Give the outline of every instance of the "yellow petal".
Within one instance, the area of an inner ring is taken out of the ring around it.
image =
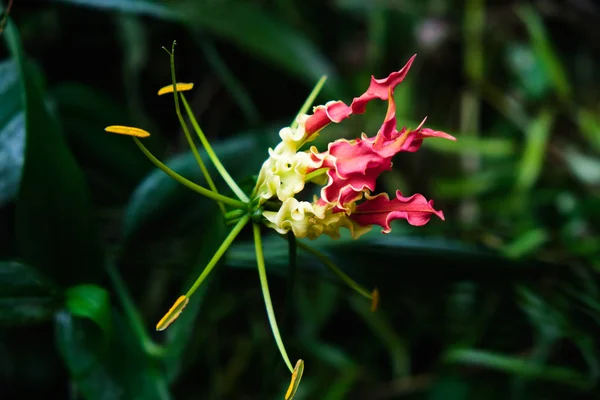
[[[380,294],[377,288],[375,288],[372,292],[372,297],[371,312],[375,312],[378,308],[380,299]]]
[[[304,362],[300,358],[297,362],[293,371],[291,381],[288,389],[285,395],[285,400],[292,400],[295,395],[300,383],[303,374],[304,366]]]
[[[188,303],[190,299],[182,294],[176,301],[167,313],[163,317],[156,326],[156,331],[162,331],[164,330],[179,317],[179,316]]]
[[[178,92],[191,90],[195,84],[191,83],[176,83],[176,88]],[[164,94],[171,93],[175,90],[173,90],[173,85],[169,85],[162,88],[157,92],[159,96]]]
[[[105,131],[109,132],[114,133],[132,136],[138,137],[142,138],[151,136],[150,133],[142,129],[138,128],[118,125],[113,125],[105,128]]]

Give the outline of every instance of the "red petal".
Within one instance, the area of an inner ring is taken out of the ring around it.
[[[367,140],[358,139],[353,141],[339,140],[329,144],[327,152],[319,155],[323,161],[321,168],[331,168],[328,172],[329,179],[327,185],[321,189],[321,198],[330,203],[338,203],[343,209],[349,199],[354,199],[355,194],[349,192],[361,192],[366,189],[372,192],[375,188],[375,181],[382,172],[391,169],[391,158],[382,158],[373,148],[373,143]]]
[[[416,194],[410,197],[403,197],[400,191],[397,191],[395,199],[390,200],[386,193],[381,194],[373,197],[366,195],[367,200],[357,206],[355,211],[349,216],[360,225],[364,226],[376,224],[384,228],[381,233],[388,233],[391,231],[390,222],[396,219],[406,219],[408,223],[414,226],[421,226],[426,224],[430,219],[433,214],[444,220],[443,212],[434,209],[432,200],[428,201],[420,194]]]
[[[354,99],[350,107],[353,113],[358,114],[364,113],[368,102],[376,98],[387,101],[389,92],[394,90],[394,88],[404,80],[416,56],[415,53],[401,70],[391,73],[387,78],[381,79],[377,79],[372,76],[370,85],[366,92],[359,97]]]
[[[351,108],[341,101],[336,102],[332,102],[328,104],[315,107],[314,112],[305,122],[305,131],[308,137],[309,136],[319,131],[331,122],[338,123],[349,116],[352,112]]]
[[[347,118],[352,114],[360,114],[365,112],[366,104],[374,99],[388,100],[389,93],[393,92],[394,88],[404,80],[416,56],[415,53],[401,70],[391,73],[387,78],[381,79],[377,79],[372,76],[370,85],[366,92],[354,99],[350,107],[341,101],[333,102],[323,105],[315,107],[313,114],[305,121],[305,131],[308,136],[316,133],[332,122],[338,123]]]
[[[455,141],[456,138],[444,132],[440,131],[436,131],[429,128],[422,128],[414,131],[409,132],[406,139],[401,147],[400,151],[414,152],[419,149],[424,139],[430,137],[438,137],[447,139]]]

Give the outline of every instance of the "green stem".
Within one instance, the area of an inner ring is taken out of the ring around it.
[[[190,298],[193,294],[199,287],[209,274],[216,265],[226,251],[231,245],[237,236],[246,225],[250,219],[250,215],[246,215],[237,223],[225,239],[205,268],[201,274],[197,279],[192,286],[188,291],[185,296]]]
[[[250,200],[229,174],[218,158],[205,136],[196,119],[184,95],[181,93],[181,98],[191,123],[208,155],[217,170],[233,192],[234,192],[239,199],[244,202],[248,202]]]
[[[170,61],[171,75],[176,113],[178,119],[186,137],[187,141],[198,164],[210,188],[214,193],[218,194],[218,191],[196,147],[193,140],[186,123],[182,115],[180,108],[178,92],[176,83],[175,66],[174,59],[176,42],[174,40],[170,54]],[[225,214],[226,210],[222,202],[217,202],[223,214]]]
[[[314,171],[313,171],[306,175],[305,180],[306,182],[310,182],[311,181],[317,177],[321,176],[327,173],[327,171],[331,168],[321,168]]]
[[[141,316],[134,304],[118,271],[111,261],[105,267],[114,287],[118,297],[121,302],[126,315],[131,324],[132,327],[146,354],[157,357],[163,356],[164,348],[155,343],[151,338],[145,328],[145,325]]]
[[[291,316],[293,312],[294,289],[295,287],[295,279],[297,271],[297,251],[296,238],[292,231],[287,233],[288,245],[288,283],[287,287],[285,312],[284,329],[289,331],[291,320]]]
[[[327,78],[324,74],[319,80],[311,92],[298,113],[291,124],[292,129],[296,128],[298,124],[297,121],[297,117],[303,114],[306,114],[308,110],[314,102],[316,98],[321,90]]]
[[[259,275],[266,309],[270,325],[276,342],[284,361],[292,374],[294,369],[285,350],[277,324],[271,300],[267,279],[266,270],[262,246],[262,243],[260,231],[260,225],[256,223],[253,223],[253,229],[256,253]]]
[[[247,208],[247,204],[241,201],[224,196],[207,189],[192,182],[173,171],[159,160],[142,144],[138,138],[133,137],[134,142],[152,163],[176,181],[200,194],[219,202],[230,205],[232,207],[245,209]]]
[[[351,278],[340,269],[323,253],[297,240],[297,245],[302,249],[308,252],[316,257],[333,273],[337,276],[343,281],[351,288],[359,294],[367,299],[372,300],[373,296],[370,292],[365,289]]]

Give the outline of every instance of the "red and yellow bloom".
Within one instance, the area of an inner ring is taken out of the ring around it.
[[[381,226],[383,234],[391,231],[390,222],[396,219],[404,219],[411,225],[420,226],[426,224],[433,214],[444,220],[443,212],[433,209],[433,201],[427,201],[420,193],[406,198],[398,191],[392,200],[384,193],[374,195],[377,178],[385,171],[391,170],[393,157],[400,152],[416,152],[426,137],[438,137],[455,140],[450,134],[423,127],[424,121],[414,130],[404,128],[397,130],[396,113],[393,90],[406,76],[414,59],[414,55],[400,71],[394,72],[384,79],[372,78],[369,88],[348,106],[340,100],[315,107],[312,115],[302,115],[297,118],[298,126],[294,129],[287,127],[280,131],[281,142],[274,150],[270,149],[268,160],[263,164],[254,193],[261,203],[276,197],[281,204],[280,210],[263,212],[267,225],[282,233],[292,231],[298,237],[315,238],[322,234],[339,238],[339,229],[346,226],[355,238],[370,230],[373,224]],[[387,101],[388,105],[386,116],[377,134],[371,138],[363,133],[360,138],[348,140],[340,139],[329,144],[326,152],[320,152],[313,146],[307,151],[300,151],[301,146],[315,139],[318,133],[330,123],[339,123],[353,115],[364,113],[369,102],[376,99]],[[297,200],[294,196],[301,191],[309,180],[323,185],[319,197],[310,202]]]
[[[332,101],[314,108],[312,115],[300,114],[292,126],[280,129],[281,142],[273,149],[269,149],[269,157],[262,165],[254,190],[250,196],[242,190],[221,163],[206,138],[194,116],[183,92],[192,89],[193,83],[176,83],[174,67],[174,43],[171,55],[172,84],[159,90],[158,95],[173,93],[178,117],[189,144],[209,187],[205,188],[176,173],[150,153],[139,139],[151,135],[142,129],[117,125],[107,127],[106,131],[130,136],[149,160],[175,180],[202,195],[218,202],[225,219],[235,225],[187,293],[181,296],[156,326],[156,330],[164,330],[180,315],[190,298],[210,273],[245,226],[253,225],[257,265],[268,317],[277,345],[286,364],[292,375],[290,386],[285,396],[286,400],[293,398],[301,378],[304,364],[300,359],[293,368],[281,339],[270,297],[262,245],[260,224],[263,223],[280,233],[292,232],[296,238],[315,238],[325,234],[334,238],[339,237],[341,227],[347,228],[353,238],[357,238],[371,229],[373,225],[381,225],[383,234],[391,231],[390,223],[397,219],[404,219],[411,225],[420,226],[426,224],[434,214],[444,220],[443,212],[433,209],[433,202],[420,194],[404,197],[399,190],[392,199],[385,193],[376,194],[376,180],[384,172],[392,169],[392,157],[401,152],[416,152],[425,138],[436,137],[455,140],[450,134],[423,127],[424,121],[415,129],[397,129],[396,110],[393,94],[394,88],[404,80],[415,57],[400,70],[383,79],[372,78],[368,89],[348,106],[343,101]],[[359,138],[335,140],[329,144],[326,151],[319,152],[314,146],[307,150],[301,150],[304,145],[313,141],[328,124],[341,122],[353,115],[365,113],[368,103],[376,99],[388,102],[387,113],[377,134],[371,137],[363,133]],[[379,293],[377,289],[370,293],[355,282],[316,249],[289,237],[290,244],[301,248],[316,256],[334,273],[361,295],[371,300],[373,311],[378,307]],[[195,146],[188,127],[180,111],[181,103],[211,162],[236,198],[219,193]],[[312,202],[300,200],[295,196],[303,191],[308,182],[321,185],[319,196],[315,196]]]

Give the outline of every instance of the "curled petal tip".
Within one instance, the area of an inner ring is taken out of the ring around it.
[[[177,319],[183,310],[187,305],[190,299],[186,296],[182,295],[176,301],[167,313],[163,317],[156,326],[156,331],[161,331],[165,330],[169,326]]]
[[[455,141],[457,140],[455,137],[445,132],[441,131],[437,131],[432,129],[426,128],[422,128],[418,134],[424,138],[433,137],[437,137]]]
[[[138,128],[118,125],[113,125],[105,128],[106,133],[107,132],[125,135],[137,137],[142,138],[149,137],[150,133],[142,129]]]
[[[178,92],[187,91],[191,90],[194,86],[194,84],[192,83],[177,83],[176,85],[176,89]],[[164,94],[173,93],[174,91],[173,86],[172,84],[166,86],[159,89],[158,94],[159,96]]]
[[[427,201],[421,194],[416,194],[410,197],[403,197],[401,191],[396,191],[396,198],[390,200],[387,194],[383,193],[375,196],[366,195],[366,201],[357,206],[355,212],[351,216],[359,225],[369,225],[376,224],[383,228],[382,233],[389,233],[391,230],[390,223],[396,219],[405,219],[410,225],[417,226],[423,226],[428,222],[433,214],[443,219],[443,212],[433,209],[433,201]]]
[[[438,212],[434,213],[443,221],[445,221],[445,217],[443,211],[439,210],[436,211]]]

